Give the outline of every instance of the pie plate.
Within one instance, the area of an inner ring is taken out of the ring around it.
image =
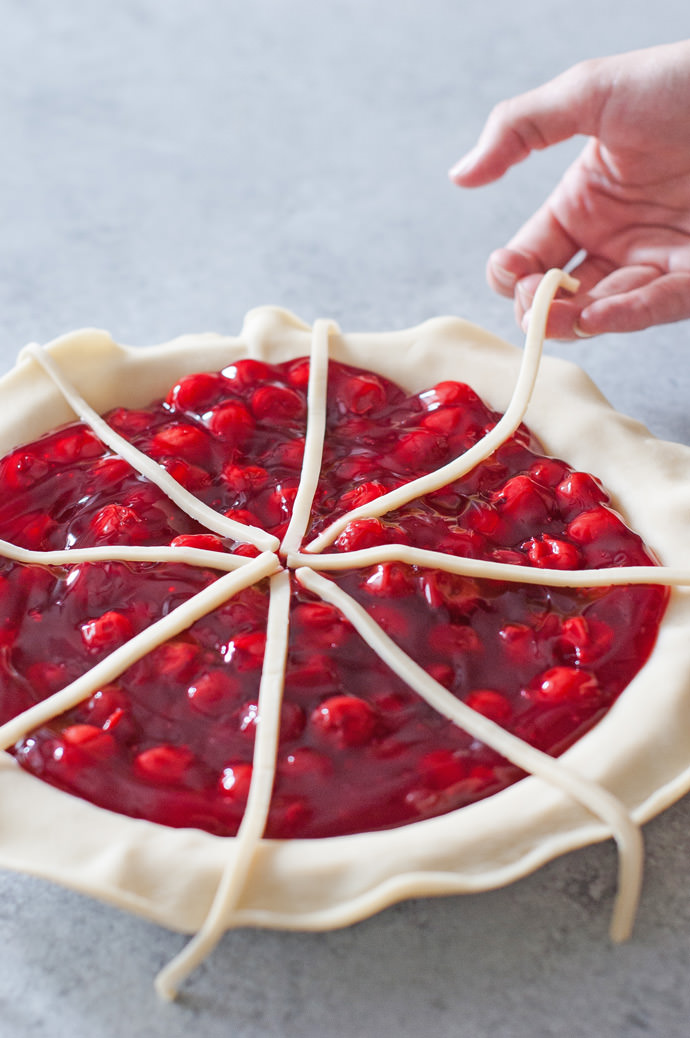
[[[405,898],[481,891],[513,882],[558,855],[611,836],[611,830],[570,795],[532,775],[484,800],[442,816],[384,831],[318,839],[259,840],[226,925],[318,930],[348,925]],[[0,754],[0,865],[40,876],[140,915],[181,933],[195,933],[204,925],[221,880],[236,853],[236,838],[222,838],[194,829],[176,829],[115,814],[52,788],[19,768],[11,756]],[[690,569],[690,448],[656,440],[642,425],[614,411],[581,369],[566,361],[543,357],[525,421],[549,453],[599,478],[610,493],[613,506],[642,537],[663,567]],[[647,663],[601,721],[562,756],[564,765],[614,794],[637,823],[644,823],[690,789],[690,591],[681,586],[672,588],[656,644]],[[56,339],[44,348],[87,402],[100,414],[117,405],[137,408],[164,394],[179,377],[199,371],[216,371],[245,356],[277,363],[310,354],[311,328],[286,310],[266,306],[248,313],[239,336],[189,335],[159,346],[123,347],[100,330],[86,329]],[[524,353],[460,318],[440,317],[403,332],[342,334],[333,327],[329,337],[329,355],[338,361],[380,373],[412,393],[451,378],[467,382],[492,408],[504,412],[510,403]],[[74,418],[74,412],[30,352],[0,382],[0,455]]]

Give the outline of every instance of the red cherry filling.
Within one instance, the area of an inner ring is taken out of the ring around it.
[[[596,723],[649,656],[667,598],[664,589],[643,586],[572,591],[494,580],[481,580],[384,561],[363,569],[340,570],[334,577],[428,673],[474,710],[549,753],[560,753]],[[73,710],[22,739],[13,750],[22,766],[57,786],[112,810],[174,826],[191,826],[226,835],[236,832],[249,794],[269,593],[262,583],[248,589],[152,652]],[[519,770],[434,712],[386,667],[336,610],[293,583],[287,666],[274,794],[266,833],[273,837],[321,837],[395,826],[464,806],[520,778]],[[394,542],[533,568],[575,569],[651,562],[640,540],[610,507],[599,481],[547,456],[522,426],[513,437],[462,479],[381,517],[353,519],[330,549],[344,553]],[[273,365],[242,359],[219,373],[188,375],[151,407],[134,411],[119,407],[107,416],[114,427],[214,510],[280,535],[291,517],[304,447],[309,360]],[[89,563],[54,569],[0,562],[0,720],[6,720],[72,681],[100,659],[218,577],[215,571],[174,564]],[[0,536],[28,547],[47,549],[108,544],[166,544],[256,556],[251,543],[223,541],[181,512],[165,495],[102,445],[91,431],[77,422],[16,450],[0,462]],[[307,542],[334,519],[447,462],[475,442],[500,419],[467,385],[447,381],[412,397],[377,374],[330,362],[326,446]]]

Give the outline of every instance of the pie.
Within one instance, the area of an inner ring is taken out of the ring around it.
[[[167,995],[230,924],[322,929],[348,923],[405,896],[487,888],[516,878],[559,852],[614,834],[621,848],[621,892],[613,930],[619,938],[628,930],[637,897],[640,823],[689,788],[687,595],[671,586],[685,583],[688,449],[660,443],[608,407],[580,370],[546,358],[523,425],[548,299],[566,278],[557,271],[545,281],[525,356],[466,322],[440,318],[403,333],[343,336],[329,321],[310,329],[284,310],[252,310],[238,339],[192,335],[161,347],[127,349],[90,330],[26,350],[0,390],[7,402],[0,427],[2,648],[3,825],[2,863],[69,884],[184,932],[203,931],[158,986]],[[47,831],[70,835],[47,854]]]

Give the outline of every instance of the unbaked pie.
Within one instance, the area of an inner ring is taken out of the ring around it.
[[[25,351],[1,388],[6,405],[0,426],[2,651],[3,836],[0,861],[76,887],[197,937],[158,980],[167,996],[231,924],[323,929],[353,921],[405,896],[488,888],[516,878],[559,852],[614,834],[621,850],[619,896],[611,932],[619,939],[630,929],[639,887],[639,824],[687,790],[690,758],[688,610],[687,581],[684,531],[690,510],[688,449],[661,443],[609,408],[578,368],[544,359],[533,394],[548,301],[567,277],[555,271],[543,281],[524,355],[465,322],[443,318],[401,333],[344,336],[327,320],[310,329],[284,310],[251,311],[239,339],[192,335],[162,347],[124,349],[99,332],[85,331]],[[57,828],[71,837],[53,848],[49,833]]]

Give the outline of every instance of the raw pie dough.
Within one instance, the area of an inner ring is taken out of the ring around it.
[[[446,815],[386,831],[315,840],[260,840],[261,832],[224,839],[197,830],[169,828],[111,813],[50,787],[19,768],[9,755],[1,754],[0,864],[46,878],[125,908],[182,933],[213,929],[210,946],[229,925],[320,930],[351,923],[406,897],[476,891],[509,883],[560,853],[611,836],[611,829],[556,785],[532,776],[485,800]],[[674,587],[652,657],[601,722],[559,759],[567,768],[609,791],[639,824],[660,811],[690,789],[690,620],[688,526],[690,515],[690,448],[655,440],[642,426],[612,410],[583,372],[570,363],[543,358],[526,421],[548,452],[600,477],[617,508],[654,551]],[[123,403],[135,409],[164,394],[174,381],[195,371],[217,370],[245,356],[277,363],[310,353],[312,330],[287,311],[266,307],[248,313],[240,337],[186,336],[159,347],[118,347],[105,332],[86,330],[59,338],[46,346],[47,355],[98,413]],[[522,352],[462,319],[438,318],[403,332],[343,335],[331,323],[320,322],[316,331],[336,361],[379,372],[411,393],[448,378],[466,381],[494,410],[508,409],[520,370]],[[74,411],[28,349],[0,384],[0,455],[74,418]],[[161,994],[173,995],[178,981],[208,951],[200,937],[183,963],[159,981]],[[229,902],[213,905],[219,884],[229,888]],[[557,272],[542,294],[553,293],[563,278]],[[539,306],[531,336],[539,336]],[[540,305],[543,324],[549,299]]]

